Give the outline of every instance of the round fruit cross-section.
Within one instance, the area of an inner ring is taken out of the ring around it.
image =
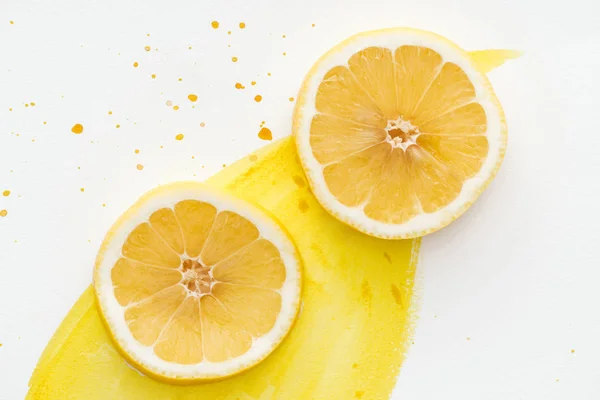
[[[274,350],[291,328],[299,307],[301,279],[301,262],[293,242],[283,229],[263,211],[253,205],[197,183],[179,183],[160,187],[146,194],[119,219],[106,236],[97,259],[94,277],[94,286],[103,318],[115,343],[126,359],[143,372],[158,379],[176,383],[183,383],[222,378],[242,371],[258,363]]]
[[[300,91],[294,114],[293,129],[301,161],[313,191],[320,203],[335,217],[365,233],[384,238],[409,238],[423,235],[442,228],[460,216],[482,192],[496,174],[504,155],[507,138],[504,114],[487,79],[467,53],[443,37],[428,32],[399,28],[364,33],[349,38],[324,55],[311,69]]]

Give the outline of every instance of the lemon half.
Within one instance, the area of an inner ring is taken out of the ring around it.
[[[189,383],[226,377],[242,371],[258,363],[274,350],[290,330],[299,308],[301,281],[301,261],[293,242],[279,224],[257,207],[202,184],[189,182],[162,186],[146,194],[119,219],[106,236],[97,258],[94,276],[94,287],[102,316],[117,347],[129,362],[143,372],[158,379],[175,383]]]
[[[337,218],[361,231],[374,236],[393,239],[417,237],[440,229],[456,219],[476,200],[497,173],[504,155],[507,141],[507,130],[503,111],[488,80],[469,54],[445,38],[429,32],[405,28],[397,28],[359,34],[348,39],[325,54],[311,69],[301,88],[294,114],[293,129],[301,162],[314,193],[324,208]]]

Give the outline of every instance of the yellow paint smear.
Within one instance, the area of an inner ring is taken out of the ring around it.
[[[157,399],[206,400],[265,399],[354,399],[356,393],[363,393],[362,399],[388,399],[395,384],[407,345],[413,319],[409,311],[419,240],[405,241],[387,241],[366,236],[332,218],[318,204],[306,185],[297,185],[303,174],[290,137],[258,151],[253,162],[246,157],[208,180],[209,184],[224,188],[238,196],[263,206],[284,224],[296,241],[305,264],[305,280],[302,309],[297,321],[289,336],[273,354],[257,366],[242,374],[219,382],[183,387],[161,383],[141,375],[127,364],[115,349],[103,326],[96,307],[92,289],[87,289],[65,319],[44,352],[31,379],[27,399],[63,399],[67,398],[93,400],[116,399],[140,400]],[[388,262],[383,254],[388,254],[392,261]]]
[[[365,236],[331,217],[320,207],[304,182],[303,175],[291,138],[285,138],[268,146],[223,170],[208,180],[208,184],[223,188],[240,197],[261,205],[279,219],[295,239],[305,264],[301,312],[288,338],[263,362],[240,375],[218,382],[192,386],[174,386],[152,380],[130,367],[116,351],[105,330],[97,310],[92,287],[86,290],[68,314],[45,349],[29,382],[30,390],[25,400],[68,399],[102,400],[107,399],[149,400],[223,400],[386,399],[390,397],[408,345],[413,322],[412,307],[413,283],[420,240],[390,241]],[[475,61],[487,70],[502,64],[511,54],[504,51],[491,50],[471,53]]]

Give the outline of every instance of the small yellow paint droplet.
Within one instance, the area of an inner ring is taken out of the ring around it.
[[[10,22],[9,20],[10,24],[14,24],[14,21],[11,20]]]
[[[246,26],[247,25],[243,22],[240,22],[239,25],[240,29],[244,29]]]
[[[192,46],[189,46],[188,49],[191,50],[192,50]]]
[[[289,97],[289,101],[292,102],[294,101],[294,97]]]
[[[120,124],[117,124],[116,127],[117,129],[120,128]]]
[[[182,81],[183,79],[182,78],[178,78],[178,81]]]
[[[172,103],[169,99],[167,102],[166,100],[166,105],[169,107],[173,106],[172,105]]]
[[[574,348],[573,350],[572,348],[571,353],[574,354],[575,352]]]
[[[8,196],[9,196],[11,192],[9,191],[11,190],[4,190],[3,192],[3,196],[7,197]]]
[[[272,134],[271,130],[265,127],[264,127],[259,131],[258,136],[259,138],[263,140],[272,140]]]
[[[237,62],[238,60],[238,58],[234,56],[235,57],[233,57],[230,59],[234,62]]]
[[[232,32],[230,31],[226,32],[229,34],[227,35],[231,35]]]
[[[156,74],[152,74],[151,77],[152,79],[156,79]]]
[[[201,122],[200,125],[201,127],[205,127],[206,126],[204,122]]]
[[[271,76],[271,73],[269,72],[266,74],[269,76]]]
[[[29,107],[29,104],[25,104],[25,107]]]
[[[312,27],[315,27],[315,24],[313,22]]]
[[[252,81],[251,84],[252,86],[256,85],[256,81]]]
[[[140,153],[139,149],[135,149],[135,154],[139,154]]]
[[[45,121],[42,123],[45,125],[48,123]]]
[[[217,21],[212,21],[211,24],[212,28],[217,29],[219,26],[219,22]]]
[[[242,84],[238,82],[238,83],[235,84],[235,88],[238,89],[245,89],[245,88]]]
[[[174,107],[173,105],[173,110],[175,110],[175,111],[179,110],[179,106],[175,105]]]
[[[257,102],[261,102],[262,100],[262,96],[260,95],[256,95],[254,98],[255,101]]]
[[[149,52],[151,49],[151,47],[150,46],[146,46],[144,47],[145,51]]]
[[[253,162],[257,161],[258,157],[255,155],[250,155],[249,159],[250,159],[251,162]]]
[[[8,110],[12,112],[14,110],[12,108],[8,108],[10,109]]]
[[[198,100],[198,96],[194,94],[190,94],[189,93],[188,98],[191,102],[196,102]]]
[[[284,34],[283,33],[282,38],[286,38],[286,35]]]
[[[180,141],[181,140],[184,138],[184,135],[180,133],[181,134],[177,134],[175,138],[175,139]]]
[[[145,167],[141,164],[137,164],[137,167],[136,165],[137,170],[143,170],[144,168]]]
[[[112,111],[108,111],[108,115],[112,115],[114,113]]]
[[[103,202],[102,207],[106,207],[106,204],[104,203]]]
[[[147,33],[147,36],[150,37],[150,33]]]
[[[4,209],[0,211],[0,217],[6,217],[8,213],[6,209]]]
[[[138,62],[134,62],[133,65],[134,68],[137,68],[139,66]]]
[[[469,341],[472,339],[469,337],[467,337],[466,340]]]
[[[32,107],[36,105],[35,102],[30,102],[30,104]]]
[[[283,52],[283,56],[286,56],[287,55],[286,52]]]
[[[82,187],[81,189],[80,187],[80,191],[83,192],[85,191],[85,188]]]
[[[76,124],[72,127],[71,131],[76,134],[81,134],[83,131],[83,126],[80,124]]]

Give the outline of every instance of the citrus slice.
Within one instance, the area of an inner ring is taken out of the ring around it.
[[[127,360],[141,371],[158,379],[176,383],[184,383],[221,378],[240,372],[259,362],[275,349],[291,328],[299,307],[301,277],[299,256],[291,239],[276,222],[255,206],[197,183],[179,183],[160,187],[146,194],[117,221],[105,238],[96,261],[94,277],[94,286],[102,316],[115,343]]]
[[[507,140],[507,133],[504,114],[488,80],[467,53],[445,38],[429,32],[405,28],[397,28],[359,34],[348,39],[325,54],[311,69],[301,88],[294,114],[293,129],[301,162],[314,193],[321,204],[335,217],[365,233],[382,238],[408,238],[420,236],[440,229],[459,217],[478,197],[494,177],[503,159]]]

